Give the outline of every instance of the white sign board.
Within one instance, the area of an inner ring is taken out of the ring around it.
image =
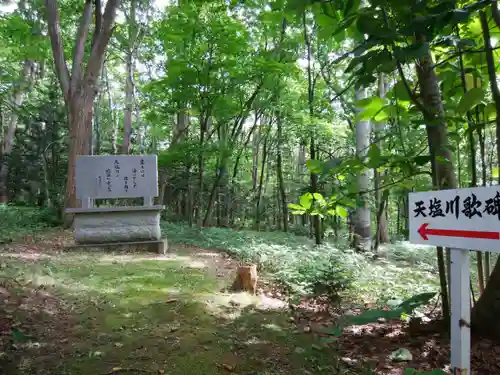
[[[409,209],[410,243],[425,244],[450,248],[451,333],[451,373],[470,374],[470,267],[469,250],[500,252],[500,186],[485,187],[423,192],[409,194]]]
[[[470,188],[412,193],[409,194],[409,237],[411,243],[431,245],[460,249],[478,250],[494,252],[500,252],[500,186]]]
[[[76,188],[77,199],[92,198],[103,199],[114,198],[153,197],[158,196],[158,180],[157,159],[157,155],[101,155],[97,156],[78,156],[76,163],[76,174],[75,178]]]

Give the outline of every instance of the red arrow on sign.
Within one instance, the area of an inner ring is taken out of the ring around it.
[[[429,224],[424,222],[418,230],[418,232],[424,240],[428,240],[428,235],[451,237],[471,238],[478,239],[483,239],[500,240],[500,233],[498,232],[479,231],[461,230],[439,229],[428,229]]]

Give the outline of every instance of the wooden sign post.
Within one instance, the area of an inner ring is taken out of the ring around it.
[[[410,243],[432,245],[450,248],[451,252],[450,287],[451,291],[451,364],[452,374],[470,375],[470,265],[469,250],[500,252],[500,186],[487,187],[471,188],[413,193],[409,193],[409,208],[410,212],[409,225]]]

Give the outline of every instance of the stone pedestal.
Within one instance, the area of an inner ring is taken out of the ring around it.
[[[164,206],[158,206],[146,206],[91,208],[68,209],[67,212],[75,214],[74,219],[75,242],[78,244],[96,244],[126,242],[149,241],[161,241],[160,217],[160,213]]]

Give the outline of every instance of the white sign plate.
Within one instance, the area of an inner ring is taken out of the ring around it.
[[[76,188],[77,199],[90,198],[104,199],[111,198],[158,197],[158,180],[157,159],[157,155],[99,155],[97,156],[78,156],[76,163],[76,174],[75,178]]]
[[[470,188],[411,193],[409,195],[409,237],[411,243],[439,246],[458,249],[500,252],[500,186]]]

